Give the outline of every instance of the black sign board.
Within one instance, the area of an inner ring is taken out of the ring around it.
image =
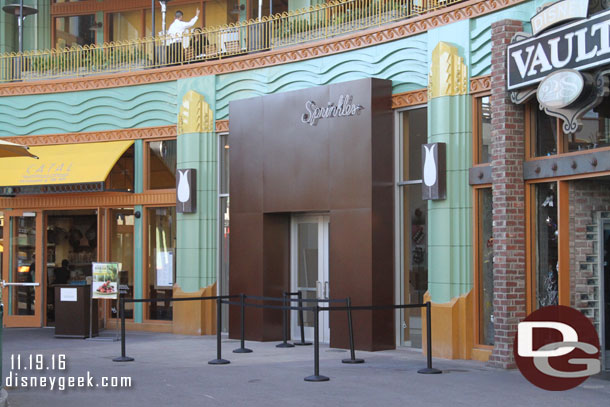
[[[570,69],[583,70],[599,66],[610,62],[610,10],[595,15],[588,19],[569,24],[535,37],[516,42],[508,46],[507,55],[508,79],[507,90],[514,90],[538,83],[551,73],[560,69]]]
[[[422,176],[422,200],[435,200],[446,199],[446,143],[422,144],[422,161],[423,165]]]
[[[177,186],[176,187],[176,213],[196,213],[196,196],[197,192],[196,187],[196,169],[190,169],[178,169],[176,173]]]

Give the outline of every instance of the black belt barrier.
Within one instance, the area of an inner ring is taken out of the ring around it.
[[[314,374],[306,377],[304,381],[329,381],[328,377],[320,374],[319,359],[319,311],[347,311],[348,328],[350,352],[350,359],[342,359],[342,363],[355,364],[364,363],[364,360],[355,358],[355,341],[353,329],[352,311],[393,309],[426,308],[426,321],[427,345],[426,349],[427,367],[417,371],[422,374],[439,374],[443,371],[432,367],[431,314],[431,303],[419,304],[379,305],[353,306],[349,297],[345,299],[303,299],[301,292],[284,292],[282,298],[261,296],[232,295],[218,296],[178,298],[165,299],[162,301],[179,301],[216,300],[217,314],[217,326],[216,330],[217,352],[216,359],[209,361],[211,365],[230,364],[228,360],[222,358],[222,342],[221,338],[222,322],[222,304],[240,305],[241,313],[241,319],[240,348],[234,350],[233,353],[249,353],[253,351],[245,347],[245,307],[272,309],[279,309],[283,311],[283,342],[276,347],[295,347],[288,342],[288,311],[293,310],[299,311],[299,320],[301,327],[301,342],[297,345],[309,345],[304,339],[303,311],[313,311],[314,321]],[[122,294],[119,299],[121,323],[121,356],[113,359],[113,361],[120,362],[134,361],[134,358],[126,356],[125,319],[125,303],[139,303],[160,301],[156,299],[125,299]],[[263,301],[281,301],[283,305],[275,305],[247,303],[246,300]],[[333,306],[329,304],[344,302],[345,306]],[[315,303],[315,306],[304,307],[302,303]],[[328,307],[319,307],[320,302],[328,303]],[[298,302],[298,306],[287,305],[291,302]],[[229,300],[240,297],[239,302]],[[296,299],[290,298],[296,294]]]

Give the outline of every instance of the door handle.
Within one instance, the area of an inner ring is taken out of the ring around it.
[[[324,298],[324,295],[322,283],[321,281],[316,281],[316,284],[317,298],[320,299]]]
[[[33,282],[27,283],[21,283],[7,282],[3,280],[0,283],[3,286],[1,287],[12,286],[24,286],[24,287],[28,286],[33,287],[38,286],[41,284],[39,283],[31,283]]]
[[[327,280],[324,284],[325,288],[324,293],[324,298],[327,299],[329,298],[329,283]]]

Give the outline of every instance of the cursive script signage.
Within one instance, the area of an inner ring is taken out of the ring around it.
[[[553,3],[547,7],[545,7],[530,20],[533,34],[536,35],[550,27],[569,20],[587,17],[588,7],[588,1],[578,0],[564,0]]]
[[[353,116],[358,114],[365,108],[358,104],[353,104],[352,101],[353,97],[348,94],[340,96],[337,104],[332,102],[328,102],[327,106],[319,106],[313,101],[307,101],[305,104],[306,113],[302,114],[301,121],[314,127],[320,119],[326,118],[348,116]]]
[[[571,69],[582,70],[599,66],[610,62],[610,10],[596,15],[588,19],[569,24],[547,32],[541,35],[516,42],[508,46],[507,54],[508,78],[507,90],[516,90],[539,82],[549,74],[560,69]]]

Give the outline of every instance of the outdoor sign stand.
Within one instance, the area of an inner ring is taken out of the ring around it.
[[[117,270],[121,266],[117,263],[93,263],[92,267],[93,267],[91,290],[92,293],[90,299],[90,327],[88,340],[95,341],[110,341],[115,342],[120,340],[119,331],[119,320],[118,309],[117,311],[117,315],[115,319],[116,323],[116,332],[114,336],[102,336],[99,333],[97,337],[93,337],[93,331],[92,326],[93,322],[93,307],[94,295],[96,295],[96,288],[100,288],[93,283],[96,282],[96,266],[101,267],[118,264]],[[114,287],[118,286],[118,281],[112,281],[116,279],[111,279],[109,280],[102,280],[103,284],[100,285],[112,286],[114,283]],[[115,298],[110,297],[106,298],[100,298],[104,300],[104,309],[107,309],[107,301],[113,299],[119,300],[118,299],[116,287],[114,291]],[[129,287],[121,285],[120,290],[121,294]],[[104,311],[104,329],[106,326],[106,314]],[[115,277],[118,280],[118,271]],[[120,271],[123,273],[126,271]]]

